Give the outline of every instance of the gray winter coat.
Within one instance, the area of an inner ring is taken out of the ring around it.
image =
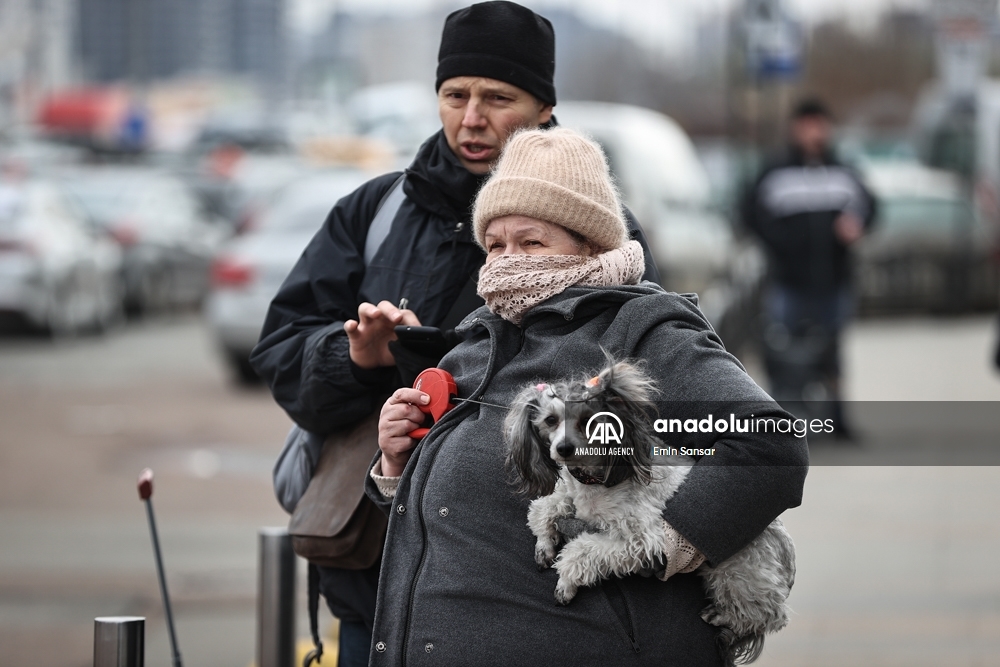
[[[371,665],[500,665],[675,665],[687,667],[722,664],[714,646],[716,629],[701,620],[698,614],[707,603],[699,578],[694,574],[676,575],[665,582],[636,575],[582,590],[567,607],[556,606],[553,595],[557,577],[553,569],[539,573],[533,557],[535,539],[526,525],[528,501],[515,495],[503,467],[504,445],[501,428],[507,410],[464,402],[447,414],[414,449],[393,499],[385,500],[369,478],[365,490],[391,518],[380,576]],[[520,328],[480,307],[460,325],[471,336],[443,359],[440,365],[454,375],[460,396],[506,406],[524,386],[598,370],[606,364],[602,346],[619,358],[645,360],[646,370],[657,380],[663,401],[711,401],[719,415],[752,407],[757,416],[788,417],[728,353],[692,299],[665,292],[658,285],[647,284],[607,288],[573,287],[529,311]],[[774,433],[714,436],[717,455],[700,459],[681,488],[664,509],[664,518],[715,564],[741,549],[781,512],[800,503],[808,456],[804,439]]]

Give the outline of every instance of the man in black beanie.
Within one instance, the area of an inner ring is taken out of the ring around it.
[[[472,234],[471,205],[508,137],[519,128],[553,126],[555,43],[550,21],[511,1],[484,2],[452,13],[444,24],[436,80],[442,129],[424,143],[409,169],[375,178],[336,204],[273,300],[250,362],[301,431],[293,430],[274,470],[275,491],[281,504],[291,513],[306,489],[327,435],[340,433],[379,410],[387,396],[439,359],[408,356],[394,341],[396,324],[420,324],[450,330],[481,303],[473,281],[485,259]],[[368,665],[379,567],[377,560],[364,570],[319,567],[319,587],[332,613],[341,620],[339,666]],[[644,238],[631,214],[626,212],[632,234],[646,249],[646,279],[659,281]]]
[[[487,2],[454,12],[447,18],[440,48],[436,80],[441,118],[448,145],[465,168],[477,176],[487,174],[508,135],[520,127],[544,125],[550,121],[556,101],[554,84],[555,50],[554,32],[548,20],[512,2]]]

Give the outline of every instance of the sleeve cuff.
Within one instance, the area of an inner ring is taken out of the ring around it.
[[[663,524],[665,537],[664,544],[664,555],[666,559],[666,566],[664,571],[658,574],[659,578],[664,581],[674,574],[694,572],[707,559],[685,538],[664,520]]]
[[[351,373],[354,379],[360,384],[367,387],[382,387],[392,383],[397,373],[397,368],[393,366],[380,367],[369,369],[361,368],[348,358]]]
[[[393,498],[396,492],[401,477],[389,477],[381,475],[381,456],[376,462],[369,473],[383,497],[389,499]]]

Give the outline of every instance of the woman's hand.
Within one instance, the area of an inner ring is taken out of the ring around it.
[[[344,328],[349,340],[351,360],[358,366],[365,369],[395,365],[395,361],[387,346],[389,342],[396,339],[394,327],[398,325],[420,326],[420,321],[412,311],[399,309],[387,301],[382,301],[377,306],[366,302],[360,305],[358,311],[358,320],[345,321]]]
[[[417,442],[407,434],[422,425],[426,416],[416,405],[427,405],[431,399],[427,393],[411,388],[400,388],[388,399],[381,410],[378,428],[378,443],[382,453],[381,471],[383,476],[390,477],[400,476]]]

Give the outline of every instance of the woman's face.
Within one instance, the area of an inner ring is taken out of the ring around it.
[[[488,225],[485,234],[485,245],[488,253],[486,261],[487,265],[494,259],[503,255],[528,254],[539,255],[591,255],[589,245],[573,237],[565,228],[549,222],[521,215],[509,215],[492,220]]]

